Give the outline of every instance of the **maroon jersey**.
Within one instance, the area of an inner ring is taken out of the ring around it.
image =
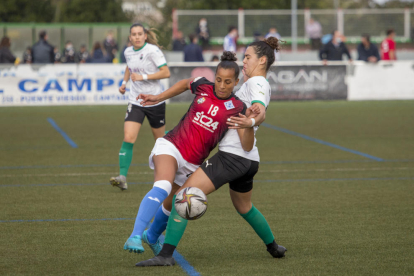
[[[187,162],[197,165],[201,165],[204,160],[220,141],[228,130],[227,119],[232,116],[238,116],[239,113],[245,114],[246,110],[246,105],[232,93],[228,99],[219,99],[214,92],[214,84],[203,78],[196,78],[191,84],[191,92],[196,95],[189,109],[176,127],[163,137],[173,143]]]

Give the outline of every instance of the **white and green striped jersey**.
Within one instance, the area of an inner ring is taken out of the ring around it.
[[[269,104],[271,95],[271,90],[270,86],[268,82],[264,77],[260,76],[256,76],[251,78],[246,81],[236,93],[236,96],[240,98],[244,102],[248,108],[255,103],[259,103],[267,108]],[[256,146],[256,139],[255,137],[254,145],[253,149],[249,152],[244,151],[242,147],[240,139],[238,135],[237,130],[230,129],[226,134],[221,141],[219,145],[219,150],[225,152],[231,153],[254,161],[260,162],[260,158],[258,150]],[[258,129],[258,127],[254,127],[254,134]]]
[[[146,75],[157,73],[161,67],[167,65],[164,55],[160,49],[156,46],[151,44],[145,43],[144,46],[139,49],[135,50],[133,46],[126,48],[124,53],[129,70],[131,74],[136,73],[141,75],[148,74]],[[130,78],[131,82],[129,96],[129,103],[136,105],[141,106],[140,102],[137,101],[136,98],[139,94],[148,94],[157,95],[163,92],[161,87],[160,80],[146,80],[133,82]],[[162,102],[156,105],[162,104]]]

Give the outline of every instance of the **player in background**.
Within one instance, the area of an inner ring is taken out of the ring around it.
[[[396,60],[396,44],[394,40],[395,35],[395,31],[393,29],[389,29],[388,31],[387,29],[387,37],[383,40],[381,44],[382,60]]]
[[[142,106],[137,97],[142,93],[157,95],[163,91],[159,80],[170,77],[170,72],[164,56],[157,43],[157,38],[154,32],[145,28],[142,24],[136,23],[130,27],[129,39],[133,45],[125,49],[124,53],[127,63],[122,84],[118,91],[123,95],[126,91],[126,83],[131,80],[129,96],[129,101],[124,124],[124,139],[119,154],[120,175],[110,179],[110,184],[123,190],[127,189],[126,177],[132,160],[133,152],[133,147],[145,117],[147,117],[155,140],[163,136],[165,131],[165,114],[166,106],[164,101],[151,106]]]
[[[154,169],[154,186],[144,197],[139,208],[133,231],[124,246],[125,250],[138,253],[144,252],[141,240],[149,244],[154,254],[158,254],[162,247],[157,238],[165,229],[172,203],[172,198],[178,188],[184,184],[187,179],[201,164],[222,138],[229,128],[226,122],[228,118],[246,113],[246,105],[232,93],[239,80],[239,66],[234,62],[236,58],[232,52],[224,52],[221,61],[216,69],[215,83],[211,83],[204,78],[181,80],[160,95],[140,95],[144,106],[148,104],[152,105],[182,93],[188,89],[196,95],[189,109],[177,126],[162,138],[158,138],[149,158],[150,169]],[[254,130],[240,130],[238,134],[241,141],[241,145],[245,151],[252,150],[254,139]],[[155,215],[157,216],[153,223],[156,235],[155,242],[151,241],[144,231],[148,224]],[[165,208],[160,206],[166,199]]]
[[[268,252],[275,258],[284,257],[286,249],[276,243],[272,231],[264,216],[253,205],[251,200],[253,185],[253,178],[258,170],[260,159],[255,138],[253,149],[247,153],[243,148],[236,129],[240,128],[251,129],[256,133],[258,127],[265,119],[265,113],[270,101],[271,89],[269,84],[265,77],[271,65],[275,59],[274,52],[280,49],[279,40],[273,36],[262,41],[254,42],[246,49],[243,68],[245,82],[235,94],[250,108],[260,109],[260,113],[256,118],[232,117],[228,123],[231,127],[219,144],[219,151],[211,158],[207,160],[193,173],[182,187],[175,194],[186,187],[198,187],[207,195],[215,191],[225,184],[229,183],[231,200],[238,213],[248,222],[265,244]],[[178,215],[173,204],[166,229],[167,229],[165,240],[162,249],[158,255],[151,259],[137,263],[136,266],[170,266],[175,264],[173,253],[184,233],[188,221]],[[147,232],[152,235],[152,226]],[[176,202],[174,196],[172,202]]]

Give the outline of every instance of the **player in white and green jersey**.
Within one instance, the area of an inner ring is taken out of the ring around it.
[[[129,38],[133,46],[126,48],[124,53],[127,64],[122,85],[119,89],[120,94],[126,93],[126,82],[131,81],[129,96],[129,101],[124,124],[124,139],[119,154],[120,176],[110,178],[110,183],[114,186],[118,187],[122,190],[126,190],[127,186],[126,177],[132,160],[133,150],[133,146],[136,140],[143,121],[147,116],[155,140],[163,136],[165,132],[165,102],[161,102],[151,106],[142,106],[140,102],[137,98],[141,93],[156,95],[163,93],[162,88],[160,83],[160,79],[169,78],[170,74],[165,58],[157,42],[157,38],[154,32],[144,27],[143,25],[136,23],[131,26]]]

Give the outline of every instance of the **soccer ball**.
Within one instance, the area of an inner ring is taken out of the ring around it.
[[[183,218],[189,220],[195,220],[203,216],[207,209],[207,198],[203,191],[198,188],[192,187],[187,187],[179,192],[176,196],[175,201],[175,208],[178,214]]]

